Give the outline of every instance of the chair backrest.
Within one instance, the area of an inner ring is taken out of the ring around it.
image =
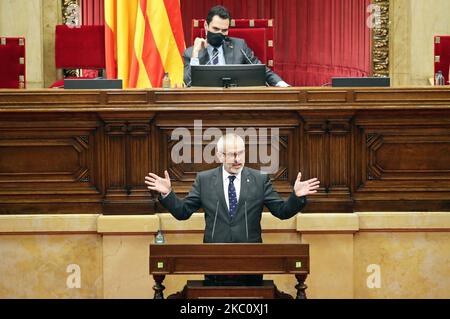
[[[25,51],[25,37],[0,37],[0,88],[26,88],[26,74]]]
[[[435,76],[438,71],[442,71],[442,73],[445,79],[445,83],[448,85],[450,80],[449,76],[450,70],[450,35],[445,35],[443,36],[435,36],[434,46],[435,56],[435,72],[434,70]]]
[[[104,25],[70,27],[65,25],[56,25],[55,46],[55,60],[56,68],[75,69],[101,69],[105,68],[105,50]]]
[[[270,67],[273,67],[274,63],[274,23],[273,19],[232,19],[230,24],[229,37],[236,37],[244,39],[249,47],[254,51],[255,56],[259,58],[262,63],[266,64]],[[205,19],[194,19],[192,22],[192,44],[196,37],[206,38],[204,27]]]

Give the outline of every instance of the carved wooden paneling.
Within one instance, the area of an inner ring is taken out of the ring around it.
[[[351,130],[350,117],[346,117],[340,118],[335,116],[328,118],[320,118],[318,115],[310,116],[301,113],[305,122],[305,151],[304,160],[307,166],[305,173],[305,179],[317,177],[321,183],[318,198],[312,198],[312,204],[308,207],[319,211],[323,210],[327,211],[332,210],[336,212],[348,211],[351,206],[351,199],[350,195],[351,183],[350,169],[351,151]],[[320,209],[316,202],[321,200],[324,203]]]
[[[420,208],[429,206],[429,209],[443,209],[450,207],[450,122],[448,117],[439,118],[435,115],[425,114],[419,118],[411,116],[395,119],[391,118],[382,120],[376,117],[368,119],[367,115],[356,122],[358,131],[356,150],[358,154],[355,198],[361,201],[376,199],[381,202],[391,200],[393,206],[397,207],[400,200],[417,201]]]
[[[326,157],[328,146],[328,129],[326,120],[319,120],[306,120],[305,129],[306,141],[305,160],[307,165],[307,169],[305,178],[317,177],[322,182],[321,186],[326,188],[328,184],[328,162]]]
[[[116,214],[133,214],[137,209],[142,213],[153,211],[154,198],[149,193],[144,183],[144,177],[152,170],[151,165],[151,125],[152,115],[146,118],[138,118],[132,117],[120,120],[115,116],[107,115],[103,114],[102,117],[105,123],[105,159],[106,192],[103,204],[103,209],[105,214],[113,213]]]
[[[106,147],[105,156],[106,160],[107,182],[106,186],[108,191],[112,189],[121,189],[126,183],[127,156],[126,151],[127,127],[126,123],[119,122],[117,123],[106,123],[105,127],[106,137]]]
[[[223,89],[212,89],[207,91],[195,90],[194,88],[188,98],[185,94],[185,91],[174,91],[169,94],[165,94],[165,92],[157,92],[155,95],[155,103],[186,104],[200,104],[199,107],[203,104],[220,104],[233,102],[236,103],[263,103],[267,102],[278,103],[297,103],[299,98],[298,93],[294,90],[281,90],[274,96],[272,92],[269,91],[251,92],[241,89],[229,91],[227,95],[222,95]]]
[[[67,91],[44,90],[28,91],[0,90],[0,213],[73,213],[148,214],[159,210],[156,197],[145,188],[144,178],[149,171],[162,175],[167,168],[173,179],[174,188],[182,195],[188,192],[198,171],[215,167],[215,163],[173,163],[170,153],[176,142],[169,138],[175,128],[185,128],[192,133],[195,119],[203,122],[202,134],[206,129],[215,128],[224,131],[228,128],[258,129],[265,128],[280,128],[279,169],[271,176],[281,196],[287,196],[299,171],[303,173],[303,179],[317,177],[322,181],[319,193],[308,199],[307,212],[333,212],[405,210],[450,210],[450,89],[434,88],[375,88],[335,89],[331,88],[241,89],[200,89],[105,91]],[[261,163],[247,163],[251,167],[259,168]],[[208,141],[201,141],[203,148]]]
[[[448,90],[430,89],[426,91],[417,91],[407,90],[393,89],[388,91],[374,90],[361,90],[355,93],[355,102],[364,103],[375,103],[379,104],[396,103],[408,104],[410,105],[414,102],[430,102],[439,106],[439,102],[446,102],[448,107],[448,102],[450,102],[450,91]]]
[[[100,103],[100,93],[96,92],[79,92],[75,93],[59,92],[42,92],[36,91],[32,92],[26,91],[19,95],[14,94],[9,94],[0,91],[0,105],[4,106],[9,105],[18,105],[22,110],[24,105],[42,105],[58,109],[63,105],[83,104],[90,105],[96,105]]]
[[[315,92],[308,92],[307,97],[307,102],[326,102],[339,103],[346,102],[347,96],[347,92],[345,91],[339,91],[333,90],[335,91],[328,91],[330,92],[325,91]]]
[[[40,138],[30,139],[0,140],[0,149],[2,150],[0,160],[0,181],[3,182],[15,183],[37,181],[42,183],[63,182],[89,182],[89,171],[87,167],[88,143],[89,136],[79,136],[81,137],[63,138],[56,139],[52,138],[44,139]]]
[[[25,117],[23,122],[16,118],[4,117],[0,123],[0,212],[9,212],[8,203],[17,203],[18,211],[29,211],[29,203],[50,201],[60,212],[81,212],[74,207],[68,208],[67,203],[79,202],[80,207],[89,207],[90,211],[99,208],[95,203],[99,198],[100,192],[97,186],[98,181],[96,171],[96,131],[99,124],[89,116],[85,121],[75,118],[71,121],[67,118],[58,121],[54,116],[45,117],[41,115],[36,117],[34,121]],[[33,210],[40,211],[40,207],[34,207]],[[61,205],[58,209],[55,205]]]
[[[330,191],[340,191],[348,194],[350,191],[350,185],[351,149],[350,147],[351,143],[351,130],[349,119],[342,120],[332,120],[328,122],[329,132],[329,142],[330,148],[328,153],[329,155],[329,170],[330,174],[329,181],[329,185]]]
[[[397,182],[401,181],[402,188],[421,189],[425,187],[429,189],[439,189],[445,186],[450,186],[450,131],[437,135],[431,127],[428,134],[411,129],[407,131],[402,131],[401,135],[397,132],[386,132],[381,129],[376,134],[372,133],[366,134],[366,154],[367,164],[366,183],[367,187],[382,185],[387,188],[393,187],[395,192],[398,188]]]

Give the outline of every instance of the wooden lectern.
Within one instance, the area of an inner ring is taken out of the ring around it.
[[[296,286],[297,292],[296,299],[306,299],[305,291],[307,287],[304,283],[309,272],[309,244],[259,244],[150,244],[150,273],[155,280],[154,291],[154,299],[164,299],[163,290],[164,290],[163,281],[166,275],[187,275],[191,274],[228,275],[267,274],[294,274],[298,282]],[[182,291],[169,297],[190,299],[197,298],[267,298],[272,299],[293,297],[278,291],[272,281],[265,280],[262,286],[205,286],[202,281],[189,281]]]

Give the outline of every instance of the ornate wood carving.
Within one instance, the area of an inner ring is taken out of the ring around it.
[[[66,25],[73,26],[77,26],[81,24],[81,13],[79,0],[63,0],[62,3],[62,11],[63,23]]]
[[[78,118],[71,120],[66,117],[36,115],[35,117],[20,119],[13,121],[4,116],[0,122],[0,212],[9,212],[10,204],[18,211],[26,211],[31,205],[33,213],[51,210],[46,208],[41,210],[40,203],[47,202],[61,212],[77,212],[76,203],[80,204],[79,208],[85,213],[90,213],[85,207],[90,207],[91,212],[99,212],[98,205],[100,194],[96,177],[96,151],[97,145],[95,136],[98,124],[90,115],[82,121]]]
[[[450,92],[447,88],[337,89],[324,88],[304,89],[299,88],[277,89],[261,89],[208,90],[74,91],[39,90],[35,91],[0,90],[0,213],[62,213],[148,214],[160,210],[155,195],[148,192],[143,179],[148,172],[163,173],[164,169],[169,169],[175,189],[181,197],[188,193],[196,172],[217,165],[204,163],[173,163],[170,153],[175,143],[170,137],[173,129],[183,127],[193,133],[194,120],[202,120],[203,129],[216,128],[223,131],[227,128],[279,128],[279,169],[271,176],[275,187],[283,197],[289,196],[297,173],[301,171],[304,178],[318,177],[321,181],[321,188],[318,194],[309,198],[306,212],[331,212],[412,210],[450,210]],[[219,103],[212,103],[211,93],[220,97]]]
[[[62,0],[62,16],[63,24],[73,27],[80,26],[81,24],[81,18],[82,14],[79,0]],[[76,77],[81,75],[81,69],[64,69],[63,72],[65,77]]]
[[[314,115],[310,117],[303,115],[305,123],[305,133],[306,137],[305,154],[304,161],[308,168],[304,171],[306,179],[317,177],[321,182],[320,192],[327,197],[333,197],[335,202],[340,202],[338,211],[347,211],[351,209],[350,183],[351,179],[350,171],[351,169],[351,117],[344,114],[344,118],[342,115],[325,118]],[[314,207],[313,210],[319,210],[316,205],[313,199],[309,207]],[[321,205],[321,209],[327,211],[331,208],[326,205]]]
[[[372,0],[372,4],[378,6],[377,12],[379,12],[379,17],[375,22],[374,28],[372,30],[372,72],[373,76],[378,77],[389,77],[389,27],[390,23],[389,12],[390,0]]]
[[[134,210],[140,210],[144,213],[148,213],[154,211],[154,199],[150,194],[144,184],[144,177],[152,170],[151,165],[151,126],[152,114],[147,117],[138,118],[132,117],[130,118],[107,114],[102,114],[102,118],[105,124],[105,154],[106,160],[105,164],[106,180],[106,192],[103,204],[104,213],[112,213],[125,214]]]

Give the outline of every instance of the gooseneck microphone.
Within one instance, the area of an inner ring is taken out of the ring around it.
[[[253,65],[256,63],[253,63],[242,48],[240,50],[246,58],[249,63]],[[266,86],[270,86],[268,82],[266,80]],[[254,57],[254,54],[252,50],[252,57]],[[267,69],[267,67],[265,68]],[[265,71],[267,72],[267,70]]]
[[[240,49],[240,50],[246,58],[249,63],[252,64],[256,64],[252,62],[243,49]]]

